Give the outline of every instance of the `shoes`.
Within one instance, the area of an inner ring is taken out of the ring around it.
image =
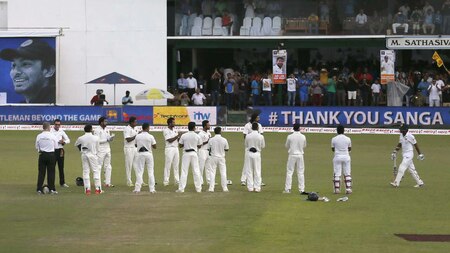
[[[241,186],[246,186],[246,181],[241,181]]]
[[[229,192],[229,190],[228,189],[224,189],[223,192]]]
[[[103,193],[104,192],[100,189],[98,187],[95,191],[95,194],[98,195]]]
[[[136,186],[132,183],[127,183],[127,186],[132,187]]]
[[[143,182],[142,185],[142,187],[148,186],[149,185]],[[155,184],[156,186],[156,183]]]
[[[208,192],[213,193],[215,191],[213,190],[208,190]]]
[[[390,186],[391,184],[392,186],[397,188],[399,186],[394,182],[390,182]]]
[[[65,184],[60,185],[62,186],[60,187],[69,188],[69,185],[68,185],[64,183]]]
[[[285,190],[281,193],[286,194],[290,194],[291,192],[291,190],[289,189]]]
[[[304,191],[300,191],[300,195],[308,195],[308,193]]]
[[[341,193],[340,189],[335,189],[334,192],[334,194],[340,194]]]
[[[320,199],[324,202],[329,202],[330,201],[327,197],[323,197]]]
[[[259,189],[255,189],[254,192],[259,193],[262,191]]]
[[[177,189],[175,192],[178,193],[184,193],[184,190]]]
[[[91,196],[91,190],[90,189],[86,189],[85,192],[85,194],[89,196],[90,194]]]
[[[418,188],[419,188],[424,186],[423,182],[422,184],[418,184],[413,187]]]
[[[151,190],[150,193],[155,194],[156,192],[156,190]]]
[[[50,190],[50,194],[52,195],[56,195],[59,193],[55,190]]]
[[[164,182],[163,185],[164,186],[168,186],[170,184],[168,182]]]
[[[347,189],[346,192],[346,194],[352,194],[352,189]]]
[[[40,195],[44,195],[44,194],[41,190],[37,190],[37,194]]]
[[[253,189],[248,189],[249,192],[253,192],[255,190]]]
[[[133,190],[133,193],[138,194],[141,192],[137,190]]]
[[[111,188],[116,187],[112,184],[105,184],[104,186],[107,188]]]
[[[262,182],[261,181],[261,186],[266,186],[266,184]]]
[[[343,197],[336,200],[340,202],[342,201],[343,202],[348,201],[349,198],[346,196]]]

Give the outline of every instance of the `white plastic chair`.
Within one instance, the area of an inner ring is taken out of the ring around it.
[[[281,22],[282,22],[280,17],[279,16],[275,16],[272,21],[272,28],[271,35],[272,35],[276,36],[281,35],[281,26],[282,26]]]
[[[220,17],[216,17],[214,20],[213,32],[213,36],[221,36],[223,35],[222,22],[222,18]]]
[[[259,17],[255,17],[253,20],[251,29],[250,30],[250,35],[253,36],[260,36],[261,34],[261,19]]]
[[[240,35],[243,36],[249,36],[250,34],[250,32],[252,20],[250,17],[245,17],[243,21],[243,26],[241,26],[240,31]]]
[[[192,29],[192,28],[194,25],[195,17],[196,19],[197,15],[198,14],[194,13],[190,15],[188,19],[188,33],[190,33],[186,35],[192,35],[190,34]]]
[[[271,35],[272,29],[272,19],[270,17],[266,17],[263,19],[263,23],[261,31],[261,35],[267,36]]]
[[[212,18],[210,17],[205,17],[203,21],[202,35],[204,35],[211,36],[213,33]]]
[[[194,23],[191,30],[191,36],[201,36],[202,32],[202,25],[203,21],[201,17],[197,17],[194,19]]]

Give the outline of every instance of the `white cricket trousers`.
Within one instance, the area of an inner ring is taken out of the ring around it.
[[[261,191],[261,156],[260,152],[253,153],[253,152],[248,151],[247,160],[248,167],[247,172],[247,187],[249,191]]]
[[[137,150],[136,147],[124,147],[125,162],[126,176],[127,183],[128,185],[132,184],[131,176],[131,172],[133,167],[133,163],[135,158],[137,154]]]
[[[344,176],[351,176],[351,160],[350,156],[346,155],[337,155],[339,156],[335,156],[333,160],[334,176],[334,180],[339,181],[341,176],[343,172]]]
[[[288,155],[287,168],[285,186],[285,190],[291,190],[292,184],[292,177],[295,170],[296,168],[297,170],[298,184],[298,188],[300,192],[304,192],[305,190],[305,186],[304,169],[305,171],[304,160],[303,155]]]
[[[408,169],[412,177],[413,177],[417,184],[421,185],[423,182],[420,178],[415,168],[413,161],[413,154],[408,154],[403,156],[403,160],[399,166],[398,172],[396,178],[394,182],[398,187],[407,168]]]
[[[227,182],[227,175],[226,162],[225,158],[215,157],[211,156],[209,159],[210,167],[210,172],[209,176],[210,180],[209,191],[214,191],[215,185],[215,179],[217,167],[219,168],[219,170],[221,178],[221,184],[223,191],[228,191]]]
[[[140,192],[142,186],[143,180],[143,174],[146,166],[147,169],[149,190],[150,192],[155,191],[155,186],[154,167],[154,163],[153,154],[149,152],[138,152],[138,153],[135,158],[134,163],[135,172],[136,178],[135,187],[135,191]]]
[[[182,158],[181,172],[179,188],[180,191],[184,191],[185,187],[186,187],[187,179],[189,171],[189,167],[193,168],[192,169],[195,188],[197,192],[201,192],[201,181],[199,169],[199,165],[198,156],[196,152],[184,152]]]
[[[81,156],[83,172],[84,189],[91,190],[90,173],[91,169],[93,173],[94,182],[96,190],[97,189],[101,189],[100,169],[99,166],[98,159],[97,155],[95,155],[91,153],[82,153]]]
[[[201,181],[202,185],[204,182],[203,174],[204,175],[205,175],[206,182],[209,184],[210,180],[210,163],[209,150],[206,150],[200,149],[198,154],[199,162],[199,166]]]
[[[98,157],[100,174],[101,174],[102,167],[103,169],[104,167],[104,183],[110,185],[111,183],[111,175],[112,171],[111,160],[111,154],[110,150],[105,150],[107,151],[99,151],[97,154]]]
[[[175,183],[178,184],[180,179],[179,164],[180,159],[179,158],[179,149],[176,147],[167,147],[169,148],[165,148],[165,162],[164,173],[164,177],[163,181],[164,185],[168,185],[170,180],[171,168],[173,169],[173,172]]]
[[[241,176],[241,182],[245,182],[247,181],[248,167],[248,153],[246,149],[244,152],[244,163]]]

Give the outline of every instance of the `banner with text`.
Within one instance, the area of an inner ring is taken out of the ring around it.
[[[381,84],[387,84],[387,83],[395,81],[395,54],[394,50],[380,50],[380,64],[381,80]]]
[[[175,119],[176,125],[187,125],[190,121],[194,122],[198,125],[201,125],[203,120],[208,120],[210,123],[210,125],[217,125],[217,111],[216,107],[204,107],[206,106],[198,107],[184,107],[162,106],[155,106],[153,110],[154,110],[154,125],[167,125],[167,119],[171,117]]]
[[[305,126],[333,126],[340,125],[358,127],[358,126],[373,127],[386,127],[405,123],[409,125],[432,126],[440,127],[445,126],[450,126],[450,107],[253,107],[253,109],[248,111],[248,118],[253,113],[260,113],[260,123],[264,126],[281,126],[279,127],[292,126],[295,122]]]
[[[272,52],[273,72],[273,83],[276,84],[285,84],[286,82],[287,74],[286,70],[287,58],[287,51],[285,50],[273,50]]]
[[[7,123],[19,122],[20,123],[33,123],[52,122],[56,119],[60,119],[65,123],[88,123],[97,124],[99,118],[103,116],[107,118],[109,122],[128,122],[129,118],[132,116],[136,117],[139,123],[147,122],[153,125],[153,108],[150,106],[107,106],[103,107],[97,106],[0,106],[0,122]]]

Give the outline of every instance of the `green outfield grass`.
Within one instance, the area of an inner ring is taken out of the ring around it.
[[[450,252],[450,243],[409,242],[396,237],[394,233],[427,234],[450,234],[450,203],[449,199],[450,185],[448,136],[415,136],[426,158],[423,162],[414,160],[418,171],[426,186],[420,189],[412,188],[415,183],[407,172],[400,188],[394,189],[389,184],[392,178],[392,163],[389,156],[398,139],[398,135],[350,135],[353,141],[352,160],[354,191],[348,202],[336,202],[337,198],[344,195],[332,195],[332,153],[330,147],[331,134],[307,134],[308,145],[305,155],[307,191],[317,191],[331,199],[329,203],[304,201],[304,197],[296,193],[283,194],[287,153],[284,144],[287,133],[265,133],[267,147],[263,152],[263,179],[266,184],[261,193],[249,193],[239,183],[243,160],[243,136],[238,133],[225,133],[231,148],[227,156],[228,176],[233,182],[229,193],[195,193],[191,171],[188,178],[188,185],[184,194],[176,194],[174,184],[163,188],[162,179],[164,156],[164,145],[161,132],[154,133],[159,146],[154,154],[157,195],[143,192],[139,195],[131,194],[132,188],[125,186],[124,158],[122,148],[122,133],[118,133],[113,145],[113,183],[116,187],[108,190],[102,195],[85,196],[81,187],[75,186],[75,178],[82,175],[80,156],[72,143],[66,147],[66,178],[70,188],[57,188],[60,194],[56,196],[38,196],[35,192],[37,173],[37,152],[33,149],[37,131],[0,131],[0,150],[1,166],[0,189],[0,252],[267,252]],[[83,132],[68,132],[73,143]],[[297,188],[295,175],[293,189]]]

